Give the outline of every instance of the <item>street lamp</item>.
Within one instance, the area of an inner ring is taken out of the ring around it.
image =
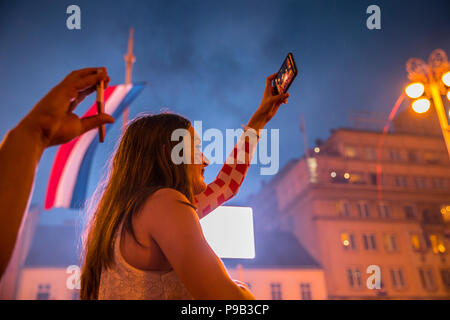
[[[450,66],[445,51],[436,48],[431,54],[427,65],[423,60],[416,58],[412,58],[407,61],[406,65],[406,69],[408,73],[408,77],[411,82],[405,89],[406,95],[412,99],[412,107],[415,112],[419,113],[423,113],[429,110],[431,104],[430,97],[435,107],[448,152],[450,158],[450,124],[448,119],[450,119],[450,112],[447,116],[441,95],[446,95],[448,100],[450,100]]]

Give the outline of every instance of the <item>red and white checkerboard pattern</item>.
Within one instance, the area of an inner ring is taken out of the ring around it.
[[[194,204],[197,208],[197,213],[200,219],[202,218],[235,195],[236,195],[244,179],[249,167],[258,142],[258,138],[253,129],[246,129],[239,139],[233,150],[228,157],[216,178],[213,182],[209,184],[204,192],[195,196],[194,199]]]

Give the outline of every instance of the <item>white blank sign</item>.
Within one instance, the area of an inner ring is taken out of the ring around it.
[[[255,256],[255,252],[252,208],[246,207],[220,206],[205,217],[200,220],[204,235],[207,241],[211,247],[220,258],[236,258],[253,259]]]

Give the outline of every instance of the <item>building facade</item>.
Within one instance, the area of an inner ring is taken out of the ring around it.
[[[27,256],[24,264],[20,270],[20,275],[18,280],[15,299],[24,300],[71,300],[79,298],[79,275],[78,238],[74,225],[42,225],[38,226],[30,249]]]
[[[292,233],[279,230],[261,231],[257,230],[255,233],[255,259],[222,259],[232,279],[238,280],[246,283],[254,295],[257,300],[322,300],[327,299],[327,293],[324,272],[320,264],[301,246],[299,242]]]
[[[396,132],[384,135],[380,132],[348,129],[335,130],[323,144],[311,150],[312,157],[298,159],[286,166],[268,186],[276,195],[277,208],[273,208],[280,228],[294,234],[305,248],[322,266],[325,273],[328,297],[334,299],[450,299],[450,258],[449,254],[450,196],[450,164],[443,140],[436,132],[428,135],[412,133],[401,126],[402,122],[407,123],[402,115],[396,124]],[[374,284],[370,265],[380,269],[380,288],[370,289]]]

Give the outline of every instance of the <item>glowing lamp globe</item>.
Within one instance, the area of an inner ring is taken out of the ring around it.
[[[448,72],[447,72],[442,76],[442,80],[445,85],[449,87],[450,87],[450,71]]]
[[[409,97],[413,99],[419,98],[424,93],[425,89],[424,85],[422,83],[418,82],[410,84],[406,87],[405,92],[407,95]]]
[[[421,98],[413,102],[412,105],[413,110],[417,113],[424,113],[429,110],[431,104],[429,100],[425,98]]]

